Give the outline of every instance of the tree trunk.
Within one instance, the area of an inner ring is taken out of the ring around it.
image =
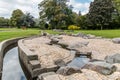
[[[101,25],[101,30],[103,30],[103,25]]]

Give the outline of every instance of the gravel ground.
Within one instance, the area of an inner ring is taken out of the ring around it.
[[[59,58],[61,59],[66,57],[70,55],[69,53],[70,53],[69,51],[59,47],[60,46],[53,45],[53,46],[46,44],[50,42],[50,39],[47,37],[37,37],[39,38],[28,39],[24,40],[24,45],[29,49],[35,53],[37,53],[39,56],[40,61],[43,65],[44,63],[44,66],[48,66],[53,64],[53,61],[57,60]],[[92,56],[93,59],[98,59],[102,60],[108,55],[112,55],[118,53],[120,53],[120,44],[116,44],[114,43],[109,39],[84,39],[80,37],[75,37],[62,35],[59,37],[63,37],[62,41],[63,41],[68,44],[75,44],[73,43],[88,41],[89,43],[86,47],[78,48],[78,50],[84,52],[88,51],[90,52],[91,50],[93,55]],[[52,64],[47,64],[50,63]]]

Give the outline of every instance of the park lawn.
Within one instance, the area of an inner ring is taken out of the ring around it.
[[[70,32],[69,30],[65,30],[66,33],[68,34],[72,33],[77,34],[78,33],[91,34],[98,36],[101,36],[107,38],[113,38],[120,37],[120,30],[74,30],[74,32]],[[44,30],[47,32],[53,34],[59,34],[59,32],[54,32],[51,30]]]
[[[24,37],[29,36],[36,35],[40,34],[40,31],[44,31],[49,33],[52,34],[58,34],[61,32],[57,32],[52,30],[47,30],[33,29],[28,29],[24,30],[15,28],[0,28],[0,42],[7,39],[19,37]],[[77,33],[92,34],[97,36],[101,36],[107,38],[111,38],[120,37],[120,30],[74,30],[74,33],[73,31],[72,33],[77,34]],[[72,32],[69,31],[70,30],[65,30],[66,33],[69,34]]]
[[[10,29],[12,28],[0,28],[0,41],[6,40],[7,39],[19,37],[23,37],[35,35],[40,34],[39,30],[40,31],[41,30],[37,29],[28,29],[24,30],[15,28]]]
[[[79,33],[79,32],[87,34],[92,34],[97,36],[101,36],[105,38],[113,38],[120,37],[120,30],[82,30],[80,31],[75,31],[75,33]]]

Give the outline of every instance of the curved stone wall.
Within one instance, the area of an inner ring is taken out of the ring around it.
[[[14,47],[18,46],[17,45],[18,40],[23,39],[21,38],[15,38],[17,39],[12,39],[6,40],[0,43],[0,80],[1,80],[2,76],[3,64],[3,60],[6,53],[8,51]]]
[[[28,80],[33,80],[38,76],[38,72],[39,74],[41,70],[40,65],[38,61],[38,55],[37,54],[33,54],[31,51],[26,48],[22,42],[25,40],[22,39],[18,41],[18,48],[20,63],[22,64],[22,68]]]

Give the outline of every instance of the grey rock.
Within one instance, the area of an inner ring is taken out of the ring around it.
[[[94,39],[95,37],[95,35],[88,34],[87,37],[89,39]]]
[[[80,69],[90,61],[90,59],[88,58],[86,58],[82,57],[84,58],[79,57],[75,57],[77,58],[74,58],[71,62],[67,64],[67,66],[78,69]]]
[[[80,69],[68,66],[64,66],[66,67],[62,67],[59,69],[57,69],[59,70],[55,73],[60,74],[65,76],[70,75],[76,73],[81,73],[81,70]]]
[[[71,50],[78,50],[75,48],[79,48],[87,46],[87,45],[90,43],[86,41],[84,42],[80,42],[69,45],[68,46],[67,48]]]
[[[112,39],[112,42],[118,44],[120,44],[120,38],[116,38]]]
[[[60,32],[64,32],[64,30],[58,29],[53,29],[53,31]]]
[[[41,66],[39,61],[37,60],[31,60],[33,61],[29,61],[29,63],[32,69],[40,68]]]
[[[76,51],[76,52],[75,56],[78,57],[86,57],[92,59],[92,52],[82,52]]]
[[[109,75],[116,71],[116,67],[114,65],[107,63],[104,61],[93,61],[95,62],[90,62],[83,67],[85,69],[90,69],[100,73],[104,75]]]
[[[59,44],[57,45],[59,45],[63,48],[67,48],[69,46],[66,42],[62,41],[61,41],[57,43]]]
[[[47,72],[49,73],[44,73],[40,75],[39,75],[37,80],[60,80],[59,76],[54,72]]]
[[[114,55],[105,57],[106,62],[111,63],[120,63],[120,54],[116,54]]]
[[[41,35],[44,36],[50,35],[49,34],[49,33],[42,31],[41,30]]]
[[[55,65],[59,66],[62,67],[60,66],[65,66],[67,64],[61,59],[56,60],[58,61],[54,61]]]
[[[52,38],[50,42],[50,44],[57,44],[59,41],[60,40],[56,38]]]
[[[82,33],[78,33],[76,34],[72,34],[72,36],[77,37],[85,37],[86,35]]]

